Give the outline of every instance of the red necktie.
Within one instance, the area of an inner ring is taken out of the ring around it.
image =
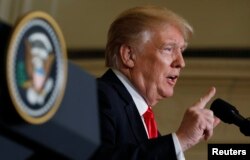
[[[151,107],[148,107],[148,109],[143,115],[146,126],[148,131],[149,139],[158,137],[158,132],[156,122],[154,119],[154,115],[152,110]]]

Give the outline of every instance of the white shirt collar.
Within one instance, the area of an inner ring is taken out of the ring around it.
[[[146,102],[143,98],[137,91],[125,75],[124,75],[119,71],[115,69],[112,69],[115,74],[123,84],[130,94],[131,95],[134,102],[136,106],[138,111],[139,111],[140,116],[144,116],[142,115],[147,111],[148,107],[147,103]]]

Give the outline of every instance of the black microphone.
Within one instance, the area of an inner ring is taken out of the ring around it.
[[[233,124],[237,125],[240,129],[241,132],[246,136],[250,136],[250,121],[242,116],[236,108],[230,104],[223,100],[219,98],[212,103],[210,109],[215,113],[213,114],[224,122],[226,123]]]

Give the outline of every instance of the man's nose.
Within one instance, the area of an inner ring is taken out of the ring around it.
[[[185,66],[185,61],[183,56],[181,52],[180,52],[176,54],[173,61],[172,66],[172,67],[177,68],[184,68]]]

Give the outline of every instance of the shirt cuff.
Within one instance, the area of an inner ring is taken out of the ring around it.
[[[181,147],[180,143],[176,134],[174,133],[172,133],[173,142],[174,142],[175,149],[177,160],[185,160],[184,154]]]

